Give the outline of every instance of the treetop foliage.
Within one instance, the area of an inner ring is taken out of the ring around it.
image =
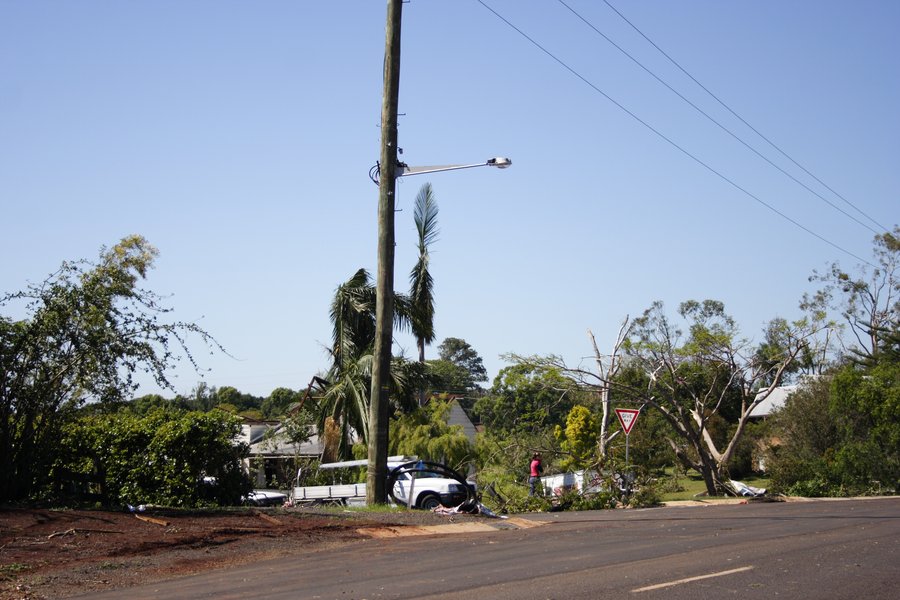
[[[838,263],[834,263],[824,272],[815,271],[809,281],[821,282],[824,286],[815,293],[805,295],[800,306],[808,311],[822,313],[837,312],[840,316],[845,328],[838,330],[842,351],[855,360],[872,360],[882,348],[883,342],[900,329],[900,227],[895,226],[892,232],[885,232],[875,236],[873,252],[873,264],[859,266],[856,273],[847,272]]]
[[[483,364],[483,360],[473,348],[464,339],[450,337],[445,339],[438,348],[440,359],[449,362],[465,369],[469,374],[473,383],[478,383],[487,381],[487,372]]]
[[[578,386],[554,367],[545,367],[528,361],[503,368],[486,394],[476,402],[474,410],[486,427],[501,434],[533,432],[548,427],[551,433],[554,426],[563,422],[565,417],[581,396]]]
[[[585,406],[577,405],[571,409],[566,417],[565,428],[557,425],[555,431],[556,436],[560,443],[561,449],[567,456],[561,461],[560,466],[566,470],[573,470],[587,467],[593,461],[599,432],[599,424],[593,412]]]

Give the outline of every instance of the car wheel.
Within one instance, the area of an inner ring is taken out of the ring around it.
[[[436,495],[432,494],[427,494],[419,498],[418,504],[420,508],[427,510],[432,510],[437,507],[441,506],[440,498]]]

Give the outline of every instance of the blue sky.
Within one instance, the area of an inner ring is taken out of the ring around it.
[[[63,260],[93,256],[125,235],[139,232],[161,251],[145,287],[170,297],[177,319],[195,320],[218,338],[235,358],[198,352],[207,383],[265,396],[277,386],[301,388],[329,363],[323,348],[330,342],[329,303],[335,288],[362,266],[375,273],[377,188],[366,175],[379,156],[385,2],[211,2],[0,1],[0,195],[3,207],[0,290],[13,291],[44,278]],[[592,328],[602,349],[610,348],[621,321],[662,299],[672,312],[683,299],[721,299],[747,336],[758,338],[766,320],[794,316],[811,272],[835,260],[850,268],[859,261],[786,220],[691,159],[601,95],[600,90],[709,166],[789,218],[857,257],[869,259],[873,233],[777,171],[666,89],[556,0],[484,0],[492,8],[581,76],[577,77],[474,0],[416,0],[404,5],[399,137],[409,165],[471,163],[507,155],[515,165],[504,171],[485,168],[407,178],[399,184],[395,287],[404,291],[416,256],[412,204],[421,184],[431,181],[440,207],[440,239],[433,248],[437,338],[464,337],[481,355],[492,378],[505,365],[501,353],[557,354],[576,365],[592,352],[586,332]],[[880,1],[610,2],[735,112],[884,228],[897,224],[900,144],[900,3]],[[871,227],[879,228],[778,154],[689,80],[601,1],[567,0],[568,5],[690,100],[806,185]],[[177,370],[176,390],[187,394],[200,379],[187,368]],[[416,353],[411,337],[398,334],[394,352]]]

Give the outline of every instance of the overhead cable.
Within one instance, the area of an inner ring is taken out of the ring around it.
[[[733,187],[792,224],[814,237],[840,251],[864,263],[874,267],[869,261],[856,255],[808,228],[752,193],[686,149],[641,118],[609,95],[512,23],[496,11],[482,0],[475,0],[499,19],[577,78],[646,128],[694,161]]]
[[[828,185],[793,158],[766,136],[754,127],[699,81],[680,64],[645,34],[608,1],[603,1],[622,19],[667,59],[724,108],[778,152],[809,176],[879,228],[883,232],[890,230],[885,227]],[[833,207],[832,203],[819,196]]]
[[[864,223],[835,204],[775,163],[728,128],[671,86],[601,31],[583,16],[576,11],[563,0],[556,0],[589,27],[642,69],[677,96],[714,124],[763,160],[802,187],[823,201],[833,208],[858,224],[876,234],[881,232]]]

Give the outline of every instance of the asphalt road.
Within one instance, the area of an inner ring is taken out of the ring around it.
[[[529,519],[546,523],[537,527],[371,541],[286,559],[278,559],[123,591],[95,594],[91,598],[168,599],[352,599],[417,598],[440,599],[474,598],[495,600],[631,598],[635,600],[725,598],[893,599],[900,597],[900,498],[721,505],[532,515]]]

